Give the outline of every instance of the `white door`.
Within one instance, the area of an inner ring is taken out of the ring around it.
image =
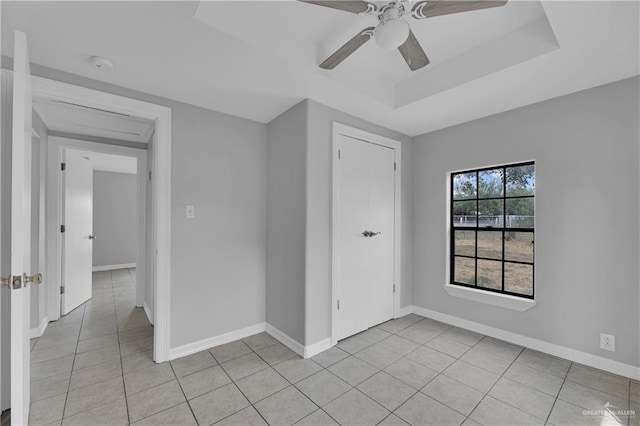
[[[68,149],[63,152],[64,161],[63,182],[63,214],[65,231],[62,235],[62,283],[65,292],[61,295],[61,311],[64,316],[92,297],[92,270],[93,236],[93,169],[90,159],[80,151]]]
[[[336,141],[339,154],[337,177],[337,220],[335,224],[337,271],[336,275],[339,306],[337,313],[337,339],[342,339],[392,318],[394,302],[394,258],[395,172],[394,167],[395,153],[393,149],[346,136],[340,135]]]
[[[28,420],[30,399],[30,353],[29,339],[30,317],[30,290],[27,286],[27,274],[32,273],[27,268],[30,264],[30,231],[31,207],[30,184],[31,170],[32,104],[30,71],[26,35],[16,31],[14,51],[12,147],[12,157],[11,228],[11,308],[11,419],[13,424],[27,424]]]

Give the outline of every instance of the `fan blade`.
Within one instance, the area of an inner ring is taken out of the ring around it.
[[[417,70],[429,64],[430,62],[427,56],[412,31],[410,31],[408,39],[402,45],[398,47],[398,49],[404,58],[411,71]]]
[[[374,29],[374,27],[368,27],[359,33],[341,47],[324,61],[320,65],[321,68],[329,70],[333,69],[364,44],[371,38],[371,33]]]
[[[362,13],[369,11],[376,11],[377,9],[375,5],[371,3],[365,1],[355,0],[345,0],[341,1],[337,0],[326,0],[322,1],[308,0],[297,0],[301,2],[327,7],[344,11],[357,14]]]
[[[412,16],[417,19],[423,19],[438,16],[458,13],[496,7],[504,6],[507,2],[507,0],[484,0],[482,1],[422,1],[415,4],[412,10]]]

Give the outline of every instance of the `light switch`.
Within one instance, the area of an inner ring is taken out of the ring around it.
[[[195,206],[193,205],[186,205],[186,218],[190,219],[195,217]]]

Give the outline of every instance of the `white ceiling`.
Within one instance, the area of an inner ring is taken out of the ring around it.
[[[433,63],[411,74],[396,51],[383,51],[371,41],[333,71],[321,70],[316,66],[330,51],[371,23],[371,17],[359,16],[293,1],[217,2],[2,2],[2,54],[12,56],[13,29],[27,32],[32,62],[37,64],[266,123],[302,99],[309,98],[398,131],[413,136],[639,74],[639,1],[511,1],[504,7],[410,22]],[[87,59],[93,55],[108,56],[115,64],[115,70],[92,69]]]
[[[91,162],[92,168],[95,171],[104,171],[121,173],[136,174],[137,172],[137,161],[136,157],[132,157],[102,153],[90,152],[91,151],[75,150],[77,151]]]
[[[530,40],[542,39],[547,42],[547,51],[558,48],[541,5],[538,0],[509,4],[505,7],[457,15],[454,20],[438,18],[420,21],[407,18],[414,33],[423,46],[432,63],[424,69],[416,72],[411,72],[399,52],[378,47],[374,41],[367,43],[335,69],[330,71],[320,69],[316,66],[347,41],[367,27],[375,26],[378,21],[375,16],[355,15],[332,9],[293,1],[231,2],[201,2],[194,16],[197,20],[246,42],[275,57],[288,62],[312,74],[318,74],[339,84],[346,90],[355,90],[387,106],[404,105],[458,85],[473,78],[475,73],[485,63],[499,63],[499,70],[506,65],[499,60],[518,54],[518,62],[536,56],[540,51],[531,52],[529,40],[513,37],[520,30],[542,20],[543,26],[533,31]],[[414,96],[408,97],[406,91],[399,93],[398,86],[409,85]],[[517,45],[513,43],[508,47],[496,40],[519,40]],[[424,80],[419,84],[415,84],[416,77]],[[439,72],[437,78],[431,78],[434,71]],[[253,13],[246,13],[249,4]],[[474,54],[482,50],[480,58]]]
[[[150,139],[154,129],[153,121],[104,110],[97,109],[50,98],[39,97],[34,99],[33,108],[49,130],[53,131],[69,133],[121,140],[142,143],[147,143]]]

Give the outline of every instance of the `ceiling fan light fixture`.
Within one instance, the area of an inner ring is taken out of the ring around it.
[[[395,49],[402,45],[408,38],[410,30],[409,25],[405,20],[401,18],[393,19],[381,23],[375,30],[375,39],[377,44],[381,47],[391,50]]]

